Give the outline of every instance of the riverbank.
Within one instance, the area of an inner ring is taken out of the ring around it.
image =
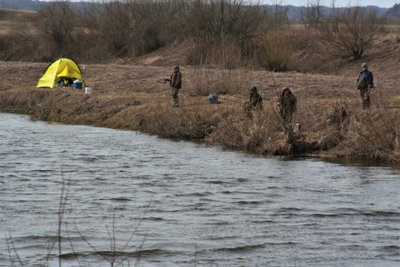
[[[354,87],[354,75],[332,74],[275,73],[263,71],[233,70],[220,70],[182,66],[184,84],[180,94],[181,107],[173,109],[169,86],[162,81],[172,72],[171,67],[122,64],[94,65],[81,65],[85,76],[87,85],[93,87],[93,94],[87,95],[79,90],[67,89],[36,89],[35,84],[48,64],[38,63],[1,62],[0,68],[2,82],[0,86],[0,111],[31,115],[35,119],[72,124],[81,124],[146,132],[161,137],[204,141],[209,144],[252,153],[270,155],[289,155],[308,154],[333,157],[344,157],[382,161],[399,161],[400,149],[398,143],[400,121],[399,110],[400,98],[396,90],[399,82],[376,74],[376,89],[372,96],[372,108],[366,111],[361,109],[358,92]],[[282,123],[277,113],[276,98],[284,86],[290,87],[298,99],[298,108],[293,122],[301,126],[298,132],[288,135],[283,130]],[[264,98],[264,111],[249,114],[243,111],[243,105],[248,99],[248,88],[254,85],[258,87]],[[221,103],[213,105],[208,103],[207,97],[208,93],[218,93]]]

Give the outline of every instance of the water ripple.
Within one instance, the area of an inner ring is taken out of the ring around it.
[[[30,121],[27,117],[0,113],[0,266],[11,266],[7,247],[12,241],[25,266],[40,266],[53,245],[49,266],[57,266],[58,219],[63,182],[67,198],[61,225],[63,253],[59,256],[65,261],[65,266],[108,266],[102,256],[114,255],[131,263],[139,259],[142,266],[341,266],[398,266],[400,259],[399,233],[400,205],[400,171],[388,168],[361,166],[346,166],[309,159],[290,161],[273,158],[258,157],[187,142],[173,142],[155,137],[132,132],[82,126],[53,125]],[[87,245],[88,240],[96,250]],[[115,249],[109,249],[115,241]]]

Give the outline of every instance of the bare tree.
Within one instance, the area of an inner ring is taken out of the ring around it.
[[[75,14],[69,2],[59,1],[61,2],[54,2],[46,6],[38,12],[41,18],[38,25],[39,30],[43,32],[45,37],[49,37],[49,41],[53,44],[52,47],[52,56],[59,56],[67,51],[72,46],[71,44],[73,40],[73,34],[75,27],[75,22],[74,18]]]
[[[321,21],[323,17],[323,13],[321,4],[321,0],[307,0],[307,5],[305,9],[302,13],[302,19],[305,24],[309,26],[314,28],[318,28]]]
[[[95,41],[96,49],[100,51],[105,58],[114,57],[133,57],[151,52],[180,37],[180,11],[181,13],[183,0],[126,0],[124,1],[104,1],[100,4],[95,2],[87,6],[82,13],[82,23],[92,37]]]
[[[287,17],[288,8],[284,6],[283,7],[282,0],[273,0],[273,12],[272,10],[273,18],[273,22],[274,28],[277,32],[280,28],[286,24],[286,26],[289,22],[288,15]]]
[[[259,33],[260,23],[262,20],[262,12],[259,11],[259,7],[255,6],[245,5],[244,0],[195,0],[187,7],[189,8],[185,22],[188,26],[187,30],[189,34],[197,40],[209,42],[215,42],[221,40],[228,40],[240,43],[255,37]]]
[[[250,53],[251,47],[262,32],[264,26],[265,12],[258,4],[248,5],[242,0],[193,0],[187,4],[185,15],[185,27],[187,36],[198,44],[193,50],[188,60],[195,64],[214,64],[228,68],[236,67],[244,63],[245,59]]]
[[[366,8],[360,7],[354,7],[338,10],[334,10],[332,13],[321,26],[320,30],[324,41],[327,45],[333,55],[345,58],[350,57],[354,59],[359,59],[367,49],[371,47],[374,38],[378,30],[378,22],[376,12],[367,10]]]

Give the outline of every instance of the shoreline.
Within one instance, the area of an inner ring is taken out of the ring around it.
[[[277,110],[276,97],[279,89],[269,80],[272,74],[260,71],[248,72],[263,84],[264,109],[247,114],[243,109],[243,104],[248,100],[247,91],[242,84],[228,93],[219,93],[220,104],[208,104],[207,95],[197,91],[192,77],[196,77],[196,68],[185,67],[184,77],[186,86],[179,94],[181,104],[179,108],[172,108],[172,99],[168,86],[159,82],[169,69],[164,67],[151,67],[143,72],[153,71],[138,85],[126,85],[130,80],[117,80],[122,73],[120,65],[89,65],[86,69],[87,82],[93,89],[93,93],[88,95],[81,91],[70,88],[36,89],[34,85],[41,73],[43,64],[33,63],[10,63],[5,69],[9,74],[10,85],[14,81],[19,72],[29,69],[30,73],[23,86],[17,84],[0,89],[0,111],[28,115],[37,120],[138,131],[164,138],[198,141],[228,149],[257,155],[308,156],[322,158],[366,160],[377,163],[381,162],[396,163],[400,162],[397,130],[399,109],[386,109],[378,102],[369,110],[363,111],[359,106],[358,97],[353,90],[333,90],[319,89],[317,83],[311,88],[312,82],[322,78],[335,85],[338,81],[347,82],[342,77],[317,75],[313,76],[295,73],[290,75],[294,78],[300,80],[304,87],[294,89],[298,102],[298,109],[293,122],[301,124],[301,130],[293,134],[288,134],[284,132]],[[90,74],[106,68],[115,70],[106,82]],[[140,71],[143,66],[124,66],[122,71],[133,75],[142,76]],[[277,73],[274,82],[281,84],[286,83],[287,75]],[[371,143],[371,147],[365,148],[362,143],[366,140]],[[231,78],[232,72],[227,74]],[[32,72],[32,66],[36,71]]]

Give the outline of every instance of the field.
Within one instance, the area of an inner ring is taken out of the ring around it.
[[[28,114],[37,119],[72,124],[83,124],[121,129],[137,130],[163,137],[193,140],[201,140],[210,144],[257,154],[274,155],[311,155],[392,161],[399,161],[398,136],[400,132],[400,83],[398,67],[400,63],[400,37],[398,25],[387,25],[385,30],[376,39],[372,48],[360,60],[343,60],[316,53],[306,58],[299,51],[293,64],[298,71],[274,72],[254,67],[227,69],[204,65],[190,66],[184,59],[193,44],[186,42],[171,45],[134,59],[123,58],[113,60],[106,64],[89,64],[79,62],[88,86],[93,88],[93,95],[85,95],[82,91],[69,88],[37,89],[36,84],[49,63],[22,62],[10,61],[0,63],[0,111]],[[289,87],[297,97],[298,106],[291,130],[297,124],[301,129],[287,132],[278,114],[277,98],[284,87]],[[370,69],[374,74],[375,88],[372,94],[372,107],[366,111],[362,109],[359,94],[354,85],[363,61],[368,62]],[[179,94],[181,107],[172,108],[172,99],[169,86],[162,81],[171,74],[174,65],[180,65],[183,76],[183,88]],[[250,114],[244,111],[243,106],[248,100],[250,86],[257,86],[264,99],[264,109]],[[213,105],[208,103],[207,97],[209,93],[218,93],[221,103]],[[304,30],[300,27],[291,27],[301,37]],[[1,33],[5,33],[8,23],[1,23]],[[304,53],[313,54],[313,43],[311,45]],[[179,53],[174,52],[178,47]]]

